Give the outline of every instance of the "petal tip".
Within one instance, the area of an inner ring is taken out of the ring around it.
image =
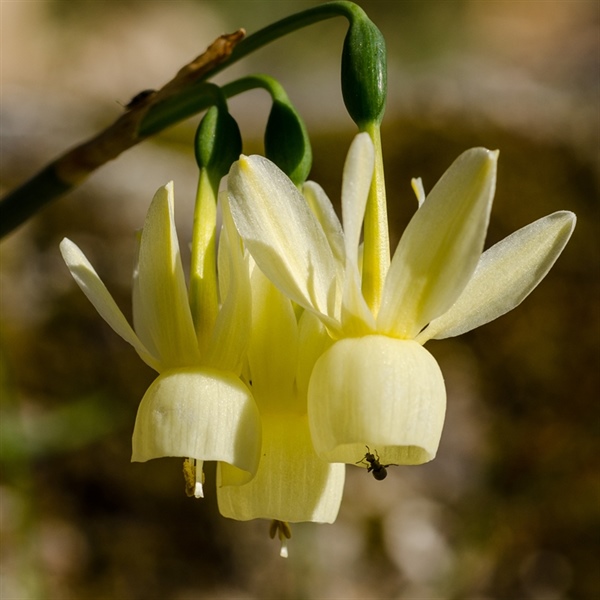
[[[497,162],[499,155],[499,149],[491,150],[487,148],[483,147],[474,147],[464,152],[463,156],[488,162]]]
[[[564,215],[566,219],[568,219],[572,226],[574,228],[577,222],[577,217],[575,213],[571,211],[565,210],[566,211],[561,211]]]
[[[59,248],[63,254],[75,245],[69,238],[65,237],[60,241]]]

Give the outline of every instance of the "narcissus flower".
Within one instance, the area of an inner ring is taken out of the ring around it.
[[[253,393],[261,413],[263,437],[260,463],[255,477],[246,485],[220,485],[216,491],[221,515],[240,520],[262,518],[271,519],[281,524],[279,532],[290,532],[287,523],[308,521],[326,523],[335,522],[342,498],[346,465],[326,462],[318,457],[314,449],[309,429],[306,397],[309,374],[316,359],[331,342],[319,321],[310,313],[304,312],[299,322],[290,301],[256,267],[252,274],[252,335],[248,352],[249,370]],[[287,535],[280,536],[283,543]],[[287,553],[283,544],[282,553]]]
[[[73,277],[103,318],[122,338],[133,346],[141,358],[159,374],[142,399],[134,428],[132,461],[142,461],[165,456],[177,456],[187,458],[184,468],[189,494],[202,496],[202,460],[215,460],[230,464],[225,479],[228,483],[241,483],[250,480],[257,468],[261,442],[260,416],[251,393],[239,378],[249,338],[250,307],[248,270],[238,244],[227,244],[228,251],[222,262],[229,275],[224,300],[210,331],[201,331],[203,338],[209,340],[201,353],[187,291],[174,221],[173,187],[172,183],[158,190],[150,206],[139,241],[139,251],[134,272],[132,301],[134,329],[129,324],[92,266],[78,247],[66,237],[60,244],[62,255]],[[224,228],[223,239],[228,235]]]
[[[308,390],[308,411],[311,433],[318,455],[331,462],[357,463],[365,454],[365,445],[377,451],[383,464],[418,464],[432,459],[436,454],[444,421],[446,398],[444,382],[437,362],[423,346],[428,339],[450,337],[478,327],[514,308],[534,289],[555,262],[573,231],[576,216],[566,211],[557,212],[532,223],[482,253],[495,189],[497,153],[479,147],[465,152],[450,167],[426,198],[418,182],[416,187],[420,205],[400,241],[384,277],[381,290],[364,289],[359,262],[359,242],[367,202],[382,201],[369,194],[376,154],[368,133],[361,133],[353,141],[345,164],[342,189],[343,230],[323,190],[313,183],[304,184],[303,195],[275,165],[260,156],[242,157],[231,169],[228,181],[228,196],[234,221],[246,245],[261,270],[293,301],[318,316],[335,342],[315,363]],[[368,238],[376,247],[386,236]],[[366,298],[380,298],[380,302],[368,304]],[[373,248],[365,248],[364,255],[373,255]]]

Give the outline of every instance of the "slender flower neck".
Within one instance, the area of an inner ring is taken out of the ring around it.
[[[384,171],[381,143],[380,128],[377,123],[373,122],[365,126],[365,131],[370,135],[375,151],[375,167],[365,213],[363,234],[364,244],[362,272],[362,291],[365,299],[372,313],[376,318],[380,306],[384,283],[390,264],[390,253]]]
[[[229,113],[223,94],[218,86],[213,85],[214,104],[203,117],[197,129],[194,146],[196,162],[199,168],[199,178],[194,215],[191,255],[190,289],[189,293],[191,309],[200,355],[205,356],[211,340],[219,311],[219,291],[217,277],[216,243],[217,203],[220,181],[240,154],[242,145],[240,132],[236,122]]]
[[[207,169],[201,169],[198,185],[194,217],[191,256],[190,285],[190,305],[199,346],[201,356],[205,355],[218,313],[218,298],[216,264],[216,243],[217,193],[211,183]]]

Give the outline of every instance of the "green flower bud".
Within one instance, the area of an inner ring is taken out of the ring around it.
[[[224,101],[211,107],[203,117],[196,132],[195,143],[195,152],[196,160],[200,169],[206,169],[212,186],[216,189],[222,177],[227,174],[231,166],[239,157],[242,151],[242,140],[240,131],[236,121],[229,113]]]
[[[312,152],[309,138],[303,121],[287,98],[281,96],[275,97],[266,127],[264,140],[266,157],[284,171],[297,187],[306,181],[312,165]]]
[[[387,74],[385,41],[379,29],[364,14],[364,18],[353,18],[344,42],[341,73],[342,77],[342,91],[345,104],[352,119],[362,130],[369,123],[381,123],[385,108],[387,88]]]

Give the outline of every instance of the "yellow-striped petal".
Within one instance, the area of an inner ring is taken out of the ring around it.
[[[575,228],[576,218],[573,213],[566,211],[559,211],[536,221],[512,234],[483,253],[473,276],[459,298],[447,312],[431,322],[427,328],[417,337],[417,342],[424,343],[430,338],[440,339],[456,336],[480,326],[499,317],[517,306],[527,297],[546,275],[561,253]]]
[[[343,278],[343,272],[345,264],[344,233],[339,219],[336,214],[331,201],[326,194],[322,187],[312,181],[307,181],[304,185],[302,189],[303,194],[309,206],[321,225],[326,236],[337,266],[340,272],[339,276],[340,282]]]
[[[144,317],[143,304],[143,300],[140,295],[139,284],[139,255],[142,230],[137,230],[135,236],[136,244],[134,265],[132,283],[132,317],[134,329],[139,338],[153,356],[159,356],[159,353],[154,344],[151,332],[151,324],[148,319]]]
[[[254,479],[243,486],[220,485],[216,491],[220,513],[225,517],[241,520],[261,518],[290,522],[301,522],[308,521],[326,523],[335,522],[342,498],[346,465],[329,463],[319,459],[312,446],[306,415],[284,414],[275,415],[268,414],[263,417],[263,443],[259,468]]]
[[[251,280],[252,292],[252,331],[248,355],[253,392],[261,411],[288,411],[297,408],[289,404],[295,400],[294,387],[297,367],[298,345],[298,327],[295,314],[291,303],[266,277],[258,268],[253,271]]]
[[[342,210],[346,258],[342,308],[342,323],[345,335],[352,336],[373,332],[375,328],[375,320],[363,296],[358,263],[359,244],[365,211],[374,168],[375,156],[372,141],[367,133],[361,133],[355,137],[349,149],[344,168],[342,188]]]
[[[316,311],[326,318],[339,302],[336,298],[338,288],[336,264],[323,229],[302,195],[284,173],[268,160],[259,156],[244,156],[232,166],[228,179],[228,195],[233,218],[246,246],[261,269],[288,297],[307,309]]]
[[[325,351],[334,343],[322,322],[312,313],[308,311],[304,311],[299,320],[299,340],[298,365],[296,379],[298,394],[300,398],[306,399],[311,374],[316,362]]]
[[[60,250],[63,258],[73,277],[78,285],[96,309],[102,318],[109,324],[111,328],[127,342],[132,345],[143,361],[156,371],[160,371],[158,358],[152,355],[133,330],[91,264],[77,245],[65,237],[60,244]]]
[[[142,232],[138,266],[139,300],[138,304],[140,316],[147,324],[147,328],[160,355],[160,362],[164,369],[198,365],[200,360],[197,341],[191,314],[175,226],[173,210],[173,186],[171,182],[157,191],[150,206]]]
[[[395,252],[385,283],[377,324],[378,331],[406,339],[414,338],[425,325],[448,310],[463,290],[474,272],[483,248],[495,188],[497,153],[481,148],[475,148],[462,154],[445,173],[410,221]]]
[[[252,304],[249,271],[249,256],[244,254],[241,240],[236,230],[226,203],[223,203],[223,224],[219,245],[219,283],[222,301],[209,344],[207,355],[205,360],[206,364],[220,369],[230,371],[238,375],[241,373],[250,339],[251,316]]]

